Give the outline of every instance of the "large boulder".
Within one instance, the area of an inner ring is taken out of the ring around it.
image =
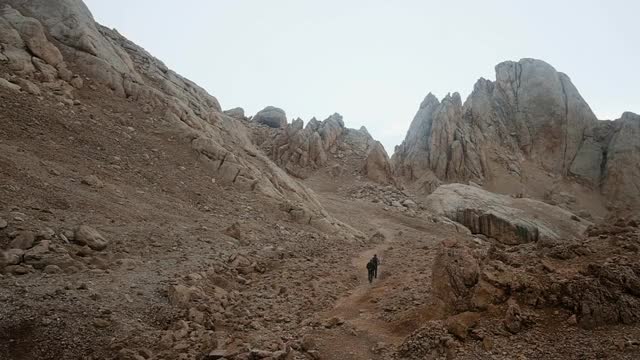
[[[458,312],[467,311],[472,309],[472,302],[473,290],[480,280],[480,269],[479,260],[474,257],[470,249],[459,242],[455,240],[447,240],[440,243],[432,269],[432,289],[433,295],[443,303],[449,312]]]
[[[546,240],[553,241],[565,238],[569,238],[581,235],[591,223],[585,220],[576,220],[576,216],[564,209],[535,200],[524,198],[515,198],[490,192],[474,186],[459,184],[449,184],[440,186],[426,199],[425,206],[433,212],[465,226],[470,229],[472,233],[485,235],[509,245]]]
[[[274,128],[283,128],[287,126],[287,119],[285,111],[279,108],[271,106],[268,106],[259,112],[253,117],[253,121],[257,123],[265,125]]]
[[[97,251],[101,251],[107,248],[108,242],[98,231],[91,227],[87,225],[80,225],[75,231],[74,237],[74,241],[81,245],[87,245],[92,249]]]

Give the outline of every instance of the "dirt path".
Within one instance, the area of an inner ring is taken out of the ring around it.
[[[396,239],[388,229],[379,230],[385,235],[385,241],[373,248],[360,253],[352,259],[352,265],[360,283],[356,288],[352,290],[344,297],[337,300],[334,308],[322,315],[326,319],[337,317],[345,321],[344,325],[334,331],[322,332],[317,333],[321,352],[326,359],[375,359],[380,358],[375,349],[385,345],[399,345],[405,336],[393,331],[391,324],[376,318],[376,299],[382,296],[389,291],[387,273],[385,272],[384,261],[385,252],[390,248]],[[378,278],[371,284],[367,281],[366,264],[375,253],[382,260],[378,272]]]

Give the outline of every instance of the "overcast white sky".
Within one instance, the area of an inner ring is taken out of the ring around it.
[[[465,99],[479,77],[495,79],[494,66],[501,61],[531,57],[546,60],[558,70],[567,73],[600,119],[618,118],[624,110],[640,113],[640,27],[638,23],[640,1],[603,0],[561,1],[491,1],[461,0],[457,1],[315,0],[181,0],[85,0],[97,20],[104,25],[116,29],[163,61],[170,67],[204,87],[219,100],[224,109],[241,106],[249,116],[268,105],[283,107],[289,118],[302,117],[305,121],[314,116],[321,120],[336,112],[343,114],[347,127],[366,126],[374,137],[381,140],[391,155],[394,146],[401,142],[420,102],[430,90],[440,99],[449,92],[459,91]]]

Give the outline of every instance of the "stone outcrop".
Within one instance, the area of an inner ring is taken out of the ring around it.
[[[229,116],[235,119],[240,120],[245,120],[246,118],[244,109],[240,107],[236,107],[228,110],[225,110],[224,113]]]
[[[627,172],[621,164],[640,159],[632,149],[640,144],[638,138],[628,135],[640,126],[637,114],[626,113],[621,119],[612,122],[598,120],[567,75],[557,71],[549,64],[536,59],[523,59],[518,62],[507,61],[496,65],[496,81],[479,79],[464,104],[458,93],[450,94],[440,101],[430,93],[422,102],[403,143],[396,148],[392,160],[396,174],[411,183],[427,183],[424,190],[433,190],[428,184],[433,177],[445,182],[465,182],[470,180],[487,185],[498,179],[503,183],[521,184],[523,188],[534,188],[538,181],[536,173],[551,174],[576,181],[605,195],[617,203],[628,200],[639,206],[639,190],[628,185],[640,181],[637,171]],[[610,161],[616,156],[620,164]],[[632,199],[625,199],[619,194],[625,194]]]
[[[273,160],[290,174],[300,178],[307,178],[319,169],[324,168],[339,162],[345,163],[345,167],[355,169],[370,180],[384,184],[390,184],[394,182],[389,158],[381,144],[373,139],[364,127],[358,130],[350,129],[345,126],[342,115],[335,113],[323,121],[319,121],[313,118],[305,126],[303,120],[297,119],[286,127],[273,134],[262,134],[262,141],[258,141],[265,153],[270,154]]]
[[[374,141],[369,148],[367,152],[367,156],[365,162],[364,173],[366,174],[367,178],[377,183],[384,184],[389,184],[394,183],[394,179],[392,175],[392,170],[389,157],[381,143],[377,141]]]
[[[608,146],[604,147],[602,142],[598,143],[604,149],[601,169],[604,174],[601,187],[604,195],[620,206],[636,207],[640,202],[640,116],[626,111],[621,118],[613,122],[613,131]]]
[[[586,230],[591,223],[585,220],[581,220],[568,211],[536,200],[523,198],[514,198],[504,195],[495,194],[473,186],[458,184],[441,185],[432,194],[427,197],[425,205],[429,210],[459,223],[470,229],[473,234],[479,234],[496,239],[505,244],[518,244],[539,241],[551,241],[578,236]]]

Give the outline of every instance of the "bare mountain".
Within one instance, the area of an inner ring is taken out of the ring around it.
[[[423,191],[430,192],[441,182],[477,182],[494,191],[551,199],[561,192],[577,194],[581,206],[596,209],[584,199],[617,207],[640,207],[640,190],[635,186],[640,180],[638,148],[640,141],[636,135],[640,126],[640,116],[626,112],[620,119],[613,121],[599,121],[566,74],[556,71],[550,64],[534,59],[523,59],[518,62],[507,61],[496,65],[496,81],[479,79],[464,104],[458,93],[450,94],[440,101],[430,93],[423,101],[402,144],[396,148],[392,158],[396,174]],[[598,194],[594,200],[592,193]]]

